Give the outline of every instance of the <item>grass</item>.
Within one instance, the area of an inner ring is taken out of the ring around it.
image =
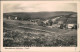
[[[55,47],[53,46],[57,47],[62,46],[62,47],[69,46],[73,47],[77,46],[77,30],[71,30],[65,29],[67,30],[63,29],[54,28],[50,29],[52,28],[43,27],[35,25],[29,25],[25,24],[24,25],[25,21],[21,22],[23,21],[13,20],[4,20],[3,24],[4,23],[3,27],[4,26],[3,30],[4,28],[3,40],[3,46],[6,47]],[[19,26],[24,26],[21,28],[17,26]],[[31,27],[29,28],[23,28],[25,27]],[[35,29],[30,29],[32,28],[37,28]],[[40,29],[41,30],[36,30],[36,29]],[[52,32],[56,32],[54,33],[50,33]],[[46,31],[41,31],[44,30]],[[51,32],[47,32],[48,31],[49,31]]]

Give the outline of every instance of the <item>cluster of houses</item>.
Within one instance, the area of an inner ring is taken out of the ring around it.
[[[57,27],[55,28],[66,29],[77,29],[77,17],[70,17],[68,18],[64,16],[58,16],[52,19],[49,19],[42,22],[47,25],[46,26],[46,27],[53,28]]]
[[[17,20],[19,18],[16,16],[8,16],[7,19],[12,20]]]
[[[44,26],[45,27],[54,28],[54,27],[62,29],[77,29],[77,17],[73,17],[67,18],[64,16],[58,16],[56,17],[51,19],[43,20],[37,19],[33,19],[29,20],[30,23],[34,25]],[[18,17],[16,16],[11,16],[13,17],[8,16],[7,20],[8,18],[10,21],[10,19],[14,20],[18,20]],[[72,14],[72,16],[73,16],[73,15]]]
[[[67,18],[64,16],[58,16],[52,19],[50,19],[43,21],[44,24],[42,25],[50,28],[54,28],[57,27],[55,28],[66,29],[77,29],[77,17],[73,17]]]

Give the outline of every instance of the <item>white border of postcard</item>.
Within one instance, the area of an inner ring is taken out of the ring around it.
[[[61,52],[65,52],[63,51],[68,52],[80,52],[80,38],[79,40],[80,36],[80,31],[79,33],[80,28],[78,28],[77,37],[78,38],[77,41],[77,47],[3,47],[3,3],[4,3],[8,2],[7,3],[11,2],[12,3],[13,2],[14,4],[18,2],[47,2],[60,3],[77,3],[77,6],[78,18],[77,17],[78,24],[80,27],[79,23],[80,25],[79,19],[80,21],[80,2],[75,1],[1,1],[1,51],[6,52],[13,51],[17,52],[20,51],[18,52],[22,51],[23,52],[23,51],[32,52],[50,52],[54,51],[59,52],[57,51]]]

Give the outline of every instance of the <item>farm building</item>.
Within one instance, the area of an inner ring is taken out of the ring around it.
[[[77,27],[77,18],[75,17],[72,17],[68,18],[68,19],[66,23],[66,27],[69,29],[76,29]]]
[[[75,24],[67,24],[67,28],[70,29],[72,29],[73,28]]]

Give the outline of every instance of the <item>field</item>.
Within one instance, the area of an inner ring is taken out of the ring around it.
[[[6,47],[56,47],[54,46],[58,47],[62,47],[60,46],[64,47],[66,46],[69,47],[69,46],[72,47],[77,46],[77,30],[75,29],[66,29],[52,28],[44,27],[36,25],[28,24],[28,21],[24,21],[14,20],[8,20],[4,19],[3,22],[3,27],[4,25],[3,29],[4,33],[3,31],[3,46]]]

